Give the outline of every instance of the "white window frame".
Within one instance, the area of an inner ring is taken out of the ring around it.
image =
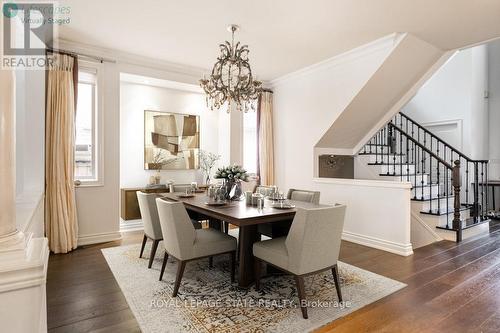
[[[87,187],[104,186],[104,143],[103,126],[104,122],[103,111],[103,98],[102,94],[103,80],[103,68],[102,64],[84,61],[79,60],[78,67],[79,72],[86,72],[96,75],[96,80],[95,87],[93,91],[94,107],[94,111],[92,115],[92,148],[93,170],[95,177],[88,179],[84,178],[80,179],[75,176],[75,185],[78,187]],[[79,78],[78,83],[83,81]]]

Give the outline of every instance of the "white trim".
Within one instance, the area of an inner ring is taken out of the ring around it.
[[[457,128],[459,132],[459,138],[460,142],[458,147],[454,147],[461,151],[463,148],[463,123],[462,119],[451,119],[447,120],[436,121],[421,123],[420,125],[426,128],[430,131],[434,133],[429,127],[448,125],[456,125]],[[440,135],[438,134],[434,134],[438,137],[440,137]]]
[[[96,63],[80,60],[79,65],[85,70],[83,71],[95,70],[96,82],[94,93],[96,99],[95,103],[96,110],[94,110],[93,119],[93,127],[96,127],[93,131],[93,137],[92,142],[94,143],[93,150],[94,166],[97,179],[80,179],[81,185],[75,186],[76,188],[97,187],[101,187],[105,185],[104,172],[104,73],[104,67],[101,63]]]
[[[333,57],[284,75],[270,81],[270,86],[273,88],[286,82],[298,78],[316,71],[321,71],[327,68],[344,65],[347,63],[354,61],[362,57],[367,56],[380,50],[396,45],[407,33],[393,33],[340,54]]]
[[[128,220],[126,221],[122,219],[120,219],[120,232],[128,232],[139,231],[144,229],[143,223],[141,219],[132,220]]]
[[[405,244],[397,243],[377,238],[359,234],[353,233],[348,231],[344,231],[342,235],[343,240],[355,243],[374,248],[389,252],[403,256],[409,256],[413,254],[412,243]]]
[[[444,239],[438,235],[440,234],[437,233],[435,228],[433,228],[426,223],[425,222],[422,218],[420,212],[414,212],[412,209],[411,214],[411,219],[417,222],[429,232],[433,238],[434,238],[435,242],[443,240]]]
[[[313,182],[318,183],[334,184],[341,185],[360,186],[367,187],[390,188],[399,188],[406,189],[410,190],[412,188],[412,184],[409,182],[400,182],[377,180],[354,179],[332,178],[313,178]]]
[[[120,232],[105,232],[107,233],[102,233],[86,235],[82,235],[78,236],[78,246],[88,245],[113,241],[119,240],[123,237],[122,236]]]
[[[120,82],[127,83],[164,88],[196,93],[203,94],[202,88],[198,85],[169,80],[149,77],[125,72],[120,72]]]
[[[77,53],[86,53],[94,56],[108,58],[111,53],[114,59],[118,63],[140,66],[157,70],[163,70],[171,73],[175,73],[190,76],[196,79],[196,82],[202,77],[203,73],[209,73],[211,70],[198,67],[175,63],[171,62],[147,57],[112,49],[99,47],[87,44],[79,43],[63,39],[58,39],[56,44],[58,48],[60,48]]]

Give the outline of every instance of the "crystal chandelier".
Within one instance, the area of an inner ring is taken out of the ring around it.
[[[247,45],[241,45],[240,42],[234,43],[234,33],[240,28],[236,25],[231,25],[227,28],[232,34],[232,38],[231,43],[227,41],[223,44],[219,45],[221,53],[216,62],[208,79],[204,77],[199,81],[206,94],[206,99],[207,105],[211,110],[218,109],[224,105],[227,105],[227,112],[229,113],[233,104],[237,110],[247,112],[250,110],[255,110],[255,102],[262,91],[262,82],[253,79],[248,57],[249,50]]]

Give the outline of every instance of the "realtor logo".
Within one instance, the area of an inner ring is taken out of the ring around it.
[[[54,31],[53,25],[54,5],[51,3],[28,3],[24,2],[20,3],[4,2],[2,5],[3,37],[2,52],[2,68],[22,67],[34,69],[44,68],[46,64],[45,54],[46,48],[50,48],[52,44]]]

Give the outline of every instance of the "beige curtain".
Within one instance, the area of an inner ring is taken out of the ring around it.
[[[46,234],[48,238],[50,250],[56,253],[67,253],[77,247],[77,231],[78,227],[76,209],[74,182],[74,156],[75,134],[75,100],[76,90],[73,70],[77,68],[76,59],[71,56],[60,54],[53,54],[54,61],[49,67],[47,75],[46,106],[46,130],[45,145],[46,149],[45,164],[46,183],[45,214]]]
[[[274,150],[273,127],[273,93],[269,91],[264,91],[259,98],[258,131],[258,151],[259,149],[258,157],[259,161],[258,165],[259,169],[260,185],[275,185],[274,172]]]

